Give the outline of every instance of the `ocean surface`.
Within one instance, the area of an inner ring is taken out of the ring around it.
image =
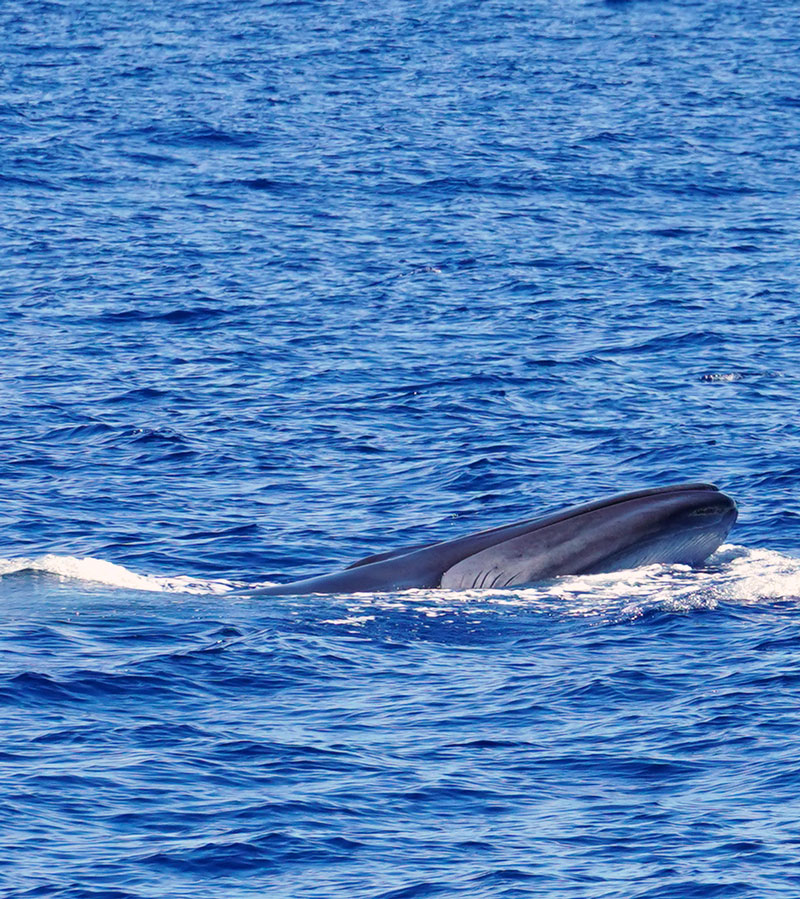
[[[2,0],[0,14],[0,887],[2,899],[424,899],[428,897],[618,899],[796,899],[800,894],[800,13],[797,2],[428,0],[269,2],[265,0]],[[468,533],[622,490],[708,479],[738,500],[740,521],[704,570],[660,565],[613,575],[565,578],[523,590],[258,598],[235,589],[322,573],[376,551]]]

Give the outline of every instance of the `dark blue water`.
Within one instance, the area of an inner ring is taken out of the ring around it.
[[[798,291],[800,164],[800,9],[788,0],[769,2],[341,2],[6,0],[0,5],[0,524],[0,890],[3,896],[72,899],[547,897],[658,899],[800,896],[800,627],[800,310]],[[231,585],[316,575],[374,551],[467,533],[623,489],[700,479],[716,482],[740,502],[740,522],[707,571],[661,568],[561,581],[522,591],[256,599],[228,594]]]

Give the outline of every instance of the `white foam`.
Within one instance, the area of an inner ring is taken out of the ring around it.
[[[726,545],[720,548],[714,558],[722,568],[716,574],[717,588],[732,600],[747,601],[782,598],[800,598],[800,559],[766,549],[753,549],[732,545]]]
[[[221,580],[205,580],[184,576],[170,577],[138,574],[122,566],[101,559],[48,554],[43,556],[30,558],[0,559],[0,577],[25,571],[45,573],[59,577],[79,580],[122,588],[156,592],[170,592],[195,594],[226,593],[238,586],[232,582]]]
[[[359,626],[371,621],[375,620],[376,616],[372,615],[364,615],[360,616],[355,615],[337,619],[325,619],[319,623],[326,624],[354,626]]]

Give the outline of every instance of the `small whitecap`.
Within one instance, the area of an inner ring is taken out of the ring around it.
[[[745,377],[742,373],[734,372],[722,372],[718,373],[705,373],[700,377],[700,381],[705,382],[731,382],[741,380]]]

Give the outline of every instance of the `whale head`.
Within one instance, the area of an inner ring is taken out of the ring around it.
[[[737,517],[735,502],[712,485],[691,483],[628,493],[580,506],[524,523],[489,546],[465,557],[443,573],[440,586],[451,589],[490,588],[522,586],[558,576],[612,572],[656,563],[698,566],[710,556],[724,540]]]
[[[608,508],[606,529],[620,529],[617,539],[607,533],[598,535],[601,543],[607,544],[598,548],[600,558],[588,564],[582,573],[593,571],[613,571],[655,563],[699,566],[715,551],[726,538],[738,515],[736,504],[731,498],[710,484],[688,484],[656,491],[649,491]]]

